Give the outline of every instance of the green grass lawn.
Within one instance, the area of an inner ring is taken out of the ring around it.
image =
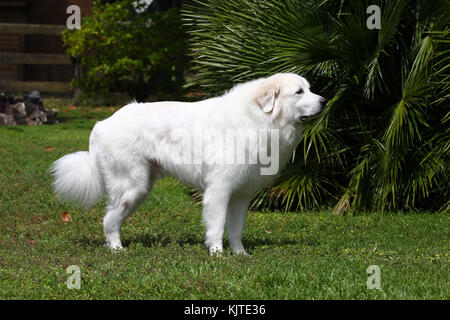
[[[59,119],[63,122],[57,125],[34,127],[0,127],[0,299],[446,299],[450,298],[449,285],[449,216],[444,214],[420,213],[395,213],[334,216],[329,211],[301,213],[295,212],[249,212],[243,243],[251,254],[247,256],[231,256],[228,246],[223,257],[210,257],[203,243],[204,237],[201,221],[201,205],[190,198],[188,188],[173,179],[162,179],[156,186],[153,192],[135,215],[126,222],[122,230],[122,239],[126,250],[114,254],[103,246],[102,220],[105,203],[100,203],[86,212],[56,200],[50,187],[51,179],[47,171],[52,162],[66,153],[87,149],[89,133],[95,122],[113,112],[114,108],[74,108],[56,99],[46,99],[45,107],[59,106]],[[366,269],[371,265],[379,266],[381,273],[381,290],[368,290]],[[66,267],[77,264],[81,271],[81,290],[68,289]],[[66,211],[73,217],[71,222],[65,223],[60,216]]]

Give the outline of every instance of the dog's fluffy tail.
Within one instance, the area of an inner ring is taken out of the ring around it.
[[[50,170],[54,176],[55,180],[53,186],[58,197],[63,200],[76,203],[86,208],[91,207],[103,197],[104,193],[104,183],[94,157],[89,152],[81,151],[66,155],[54,162]]]

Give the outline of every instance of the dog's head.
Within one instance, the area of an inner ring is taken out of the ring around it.
[[[256,101],[262,111],[268,115],[272,121],[280,117],[291,123],[301,123],[321,113],[326,102],[326,99],[310,91],[310,86],[307,80],[300,76],[292,73],[279,73],[260,81],[256,93]]]

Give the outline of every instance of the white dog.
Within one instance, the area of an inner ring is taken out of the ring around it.
[[[290,73],[280,73],[267,78],[263,78],[237,85],[222,96],[192,103],[176,102],[132,103],[120,109],[109,118],[97,123],[90,134],[89,152],[83,151],[70,154],[58,159],[51,168],[55,177],[54,187],[59,197],[88,207],[94,204],[107,193],[109,202],[103,222],[107,246],[113,249],[121,249],[120,229],[125,219],[134,213],[149,193],[157,180],[166,175],[171,175],[190,185],[203,190],[203,220],[206,230],[206,245],[212,253],[222,251],[222,241],[225,226],[227,231],[229,242],[233,253],[246,253],[241,241],[249,203],[257,190],[273,182],[279,169],[287,163],[301,135],[302,122],[320,113],[325,99],[311,92],[307,81],[298,75]],[[242,141],[246,142],[240,152],[235,150]],[[268,154],[271,161],[263,160],[263,156]]]

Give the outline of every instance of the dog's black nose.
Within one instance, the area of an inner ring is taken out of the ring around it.
[[[326,104],[328,100],[326,98],[322,97],[320,97],[320,100],[319,100],[321,104],[325,105]]]

